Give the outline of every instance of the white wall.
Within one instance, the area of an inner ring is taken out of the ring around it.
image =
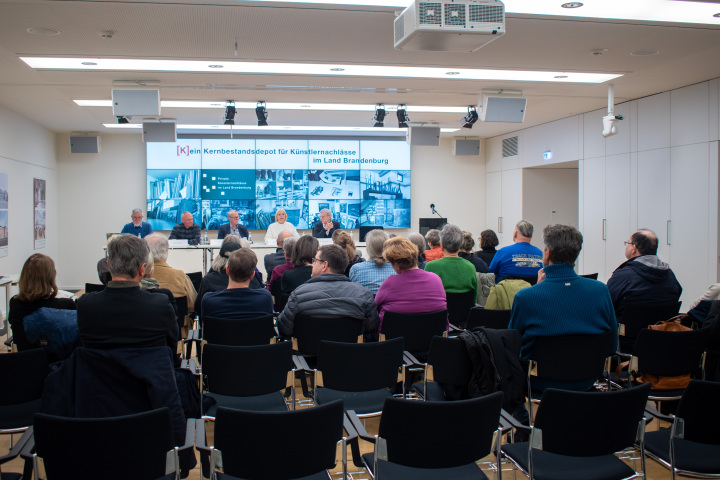
[[[0,275],[19,274],[26,259],[35,252],[46,254],[58,262],[58,239],[60,235],[58,216],[58,183],[57,179],[54,134],[13,111],[0,107],[0,172],[8,175],[9,210],[8,215],[9,244],[8,256],[0,258]],[[46,179],[46,247],[39,250],[34,250],[33,178]],[[1,307],[5,311],[5,289],[0,289]]]
[[[119,231],[129,220],[132,208],[146,208],[146,169],[145,148],[139,134],[101,134],[102,146],[100,154],[69,154],[69,135],[58,135],[56,147],[58,160],[59,204],[62,212],[73,212],[72,217],[61,224],[60,249],[64,254],[58,261],[58,283],[66,288],[82,288],[86,282],[97,283],[96,263],[102,257],[107,233]],[[484,223],[485,201],[485,164],[483,156],[452,156],[450,139],[442,139],[439,147],[411,147],[412,160],[411,229],[397,229],[396,234],[405,235],[418,229],[418,218],[431,216],[429,205],[434,202],[438,211],[454,223],[478,236]],[[184,252],[184,256],[177,259],[178,265],[191,270],[199,270],[198,252]],[[262,241],[265,232],[252,231],[255,241]]]

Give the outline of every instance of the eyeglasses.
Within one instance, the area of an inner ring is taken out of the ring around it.
[[[625,241],[624,244],[625,246],[632,245],[634,246],[635,244],[631,242]]]
[[[315,257],[312,260],[312,264],[315,264],[317,262],[322,262],[326,261]]]

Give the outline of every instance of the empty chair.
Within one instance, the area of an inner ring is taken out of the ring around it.
[[[482,327],[496,329],[507,329],[509,324],[511,313],[511,309],[495,310],[490,310],[478,307],[475,307],[470,310],[466,326],[468,330],[478,327]]]
[[[375,452],[362,455],[362,461],[375,478],[400,479],[488,479],[475,462],[499,449],[501,435],[498,429],[503,393],[497,392],[483,397],[453,402],[421,402],[391,398],[385,401],[377,437],[368,436],[361,424],[348,412],[362,438],[375,443]]]
[[[209,343],[219,345],[242,346],[261,345],[273,343],[277,337],[277,333],[274,326],[274,319],[272,314],[251,318],[218,318],[203,316],[203,322],[202,339]]]
[[[720,383],[692,380],[683,394],[674,416],[667,416],[652,412],[656,416],[671,423],[671,427],[645,433],[645,448],[647,454],[671,470],[672,479],[677,474],[699,477],[720,477],[720,439],[717,434],[720,429],[720,411],[717,407],[717,400],[720,396]]]
[[[637,336],[640,330],[646,328],[650,325],[667,320],[677,315],[680,308],[681,302],[674,302],[663,304],[625,304],[622,315],[618,318],[619,344],[618,348],[619,352],[626,354],[631,354]]]
[[[34,426],[35,456],[35,478],[38,479],[37,456],[43,459],[47,480],[60,479],[95,480],[99,478],[115,480],[146,480],[179,478],[178,454],[174,446],[173,432],[170,413],[166,407],[150,411],[131,415],[106,418],[71,418],[40,414],[36,414]],[[172,474],[168,474],[166,464],[172,465]]]
[[[288,409],[281,390],[291,387],[292,405],[294,409],[294,377],[291,346],[289,341],[271,345],[243,346],[232,346],[208,344],[203,347],[202,375],[204,396],[212,398],[215,403],[202,413],[204,417],[214,417],[218,406],[260,411],[284,411]]]
[[[577,392],[549,388],[544,393],[536,414],[534,427],[523,427],[515,423],[515,427],[530,429],[530,441],[502,445],[502,454],[531,479],[544,480],[556,480],[590,478],[594,480],[618,480],[643,476],[645,472],[645,460],[641,457],[639,473],[613,454],[635,445],[637,439],[640,454],[644,455],[644,442],[642,434],[645,428],[644,410],[650,385],[645,385],[636,388],[603,392]]]
[[[465,327],[470,309],[475,306],[475,299],[476,301],[475,291],[470,291],[459,293],[446,293],[448,315],[450,323],[458,327],[463,328]]]
[[[342,453],[343,478],[346,478],[346,445],[343,436],[344,411],[342,402],[338,401],[326,405],[286,412],[257,412],[220,408],[217,413],[214,434],[214,445],[208,449],[204,444],[204,433],[202,420],[197,420],[198,430],[197,437],[198,449],[211,452],[211,479],[233,478],[273,480],[287,480],[292,479],[317,480],[330,478],[327,470],[335,467],[338,442],[342,442]],[[279,434],[297,434],[297,441],[279,438]],[[215,472],[221,465],[223,473]]]
[[[297,315],[295,319],[293,334],[293,349],[305,355],[313,356],[317,354],[321,340],[327,340],[337,342],[357,343],[363,341],[363,332],[364,324],[362,319],[358,319],[346,317],[325,318],[302,315]]]
[[[460,400],[469,398],[468,391],[468,384],[473,373],[471,360],[464,342],[458,338],[447,338],[436,336],[432,340],[429,351],[427,364],[423,382],[413,385],[413,389],[427,401],[447,401]]]
[[[440,310],[440,311],[421,313],[401,313],[389,311],[385,312],[380,333],[380,340],[383,341],[387,339],[402,337],[405,343],[405,349],[410,352],[427,352],[430,346],[431,341],[435,335],[447,335],[448,319],[448,310]]]
[[[382,410],[384,400],[391,396],[398,381],[398,372],[403,362],[404,341],[401,337],[389,341],[358,344],[322,341],[319,348],[315,377],[316,387],[314,399],[317,405],[326,404],[335,400],[343,400],[346,409],[356,411],[357,415],[365,416],[377,414]]]

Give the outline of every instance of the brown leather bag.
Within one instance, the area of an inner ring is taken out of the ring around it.
[[[651,389],[656,390],[668,390],[683,389],[687,387],[691,379],[690,374],[670,377],[639,373],[640,372],[632,372],[633,378],[637,383],[651,383]],[[653,330],[676,332],[691,331],[692,329],[683,325],[681,321],[687,315],[679,315],[666,321],[659,322],[648,327]]]

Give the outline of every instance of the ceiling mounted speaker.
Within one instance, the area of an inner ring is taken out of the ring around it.
[[[160,116],[161,109],[160,106],[160,97],[158,89],[112,89],[112,95],[113,115],[117,117],[120,116],[138,116],[155,117]]]
[[[95,154],[100,153],[101,145],[101,141],[99,136],[70,136],[70,153],[91,153]]]
[[[147,121],[143,122],[143,142],[176,142],[177,138],[176,133],[176,123],[174,119],[173,120],[165,119],[167,120],[155,121]]]
[[[458,156],[476,156],[480,154],[480,139],[453,139],[452,151],[453,155]]]
[[[527,99],[519,96],[493,96],[483,94],[482,110],[480,113],[480,119],[484,122],[497,122],[520,123],[524,121]]]
[[[418,126],[416,127],[410,127],[409,132],[408,141],[411,146],[438,146],[440,138],[440,126]]]

